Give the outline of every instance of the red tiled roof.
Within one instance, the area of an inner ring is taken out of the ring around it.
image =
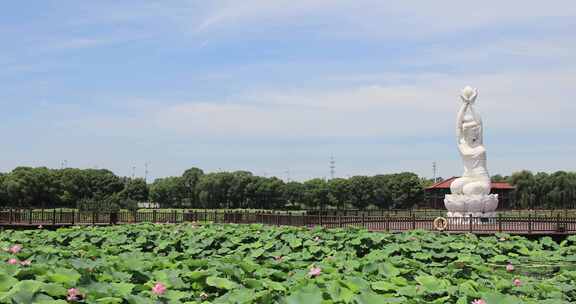
[[[446,189],[450,188],[452,181],[459,177],[452,177],[445,180],[436,183],[426,188],[427,190],[430,189]],[[491,188],[494,189],[506,189],[510,190],[515,189],[515,187],[506,182],[492,182],[491,184]]]

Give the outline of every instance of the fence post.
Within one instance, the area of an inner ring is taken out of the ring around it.
[[[532,214],[529,214],[528,217],[528,233],[531,234],[532,232]]]
[[[342,219],[342,215],[340,214],[338,215],[338,219],[339,227],[342,228],[343,226]]]
[[[155,223],[157,222],[157,210],[155,209],[153,209],[153,217],[152,222]]]
[[[62,214],[63,214],[62,208],[60,208],[60,222],[63,222],[62,218],[63,218]]]
[[[53,209],[52,220],[53,225],[56,225],[56,209]]]
[[[365,214],[366,213],[362,212],[361,221],[363,229],[364,228],[366,228],[365,218]]]
[[[11,207],[9,210],[9,224],[12,224],[13,213],[13,209]]]
[[[72,217],[71,224],[74,225],[75,223],[75,212],[77,211],[73,210],[72,211]]]
[[[34,209],[30,208],[29,209],[29,224],[32,224],[32,216],[33,212],[32,210]]]
[[[416,228],[416,217],[415,213],[411,212],[413,211],[411,209],[410,211],[412,215],[412,230],[415,230]]]
[[[471,213],[469,216],[469,232],[472,233],[473,229],[472,230],[473,218]]]
[[[217,215],[217,210],[214,210],[214,223],[217,223],[217,217],[218,213]]]
[[[96,211],[92,211],[92,225],[95,225],[96,221]]]
[[[501,234],[502,230],[502,214],[500,213],[498,213],[498,229],[500,230],[498,230]]]

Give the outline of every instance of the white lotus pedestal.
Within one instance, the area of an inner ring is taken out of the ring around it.
[[[484,218],[496,218],[496,213],[495,211],[498,205],[498,194],[480,195],[445,194],[444,204],[448,211],[447,216],[449,221],[455,223],[463,222],[464,223],[468,223],[471,216],[475,222],[487,222],[481,219]]]

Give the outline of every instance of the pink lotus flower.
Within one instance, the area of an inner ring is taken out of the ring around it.
[[[20,265],[25,266],[29,266],[31,265],[31,261],[29,260],[25,260],[23,261],[22,262],[21,260]]]
[[[520,287],[522,283],[520,279],[516,278],[513,280],[513,284],[517,287]]]
[[[8,264],[15,265],[19,263],[17,259],[13,258],[11,258],[8,260]]]
[[[68,290],[67,300],[69,301],[77,301],[81,299],[82,297],[82,295],[77,288],[71,288],[69,289]]]
[[[482,299],[477,299],[473,301],[472,300],[471,304],[487,304],[486,301],[485,301]]]
[[[159,296],[163,294],[164,294],[167,289],[165,285],[161,283],[156,283],[152,289],[152,293]]]
[[[506,270],[506,271],[511,272],[515,270],[513,269],[515,269],[513,265],[509,263],[508,265],[507,263]]]
[[[16,254],[20,252],[22,248],[22,246],[17,244],[12,246],[11,246],[8,251],[13,254]]]
[[[312,277],[315,277],[320,275],[321,273],[321,268],[313,266],[310,270],[308,274]]]

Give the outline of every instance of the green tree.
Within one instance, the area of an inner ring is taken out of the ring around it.
[[[200,206],[200,200],[198,194],[198,184],[204,173],[201,169],[193,167],[194,168],[187,169],[182,175],[181,181],[183,185],[186,192],[184,198],[185,196],[185,205],[192,208],[196,208]]]
[[[304,182],[304,199],[305,205],[309,208],[313,209],[317,208],[322,209],[326,208],[329,204],[329,188],[327,183],[324,179],[316,178]]]
[[[516,201],[517,207],[530,208],[534,208],[533,203],[535,197],[534,193],[537,193],[536,185],[534,176],[531,171],[526,170],[521,171],[513,173],[509,179],[511,184],[516,187]]]
[[[305,188],[303,184],[299,182],[295,181],[290,182],[286,183],[283,189],[283,200],[286,207],[292,209],[298,209],[304,207],[304,200],[305,200],[304,196]]]
[[[181,207],[181,204],[186,194],[186,190],[184,187],[180,177],[167,177],[165,178],[159,178],[154,181],[150,187],[150,191],[149,195],[151,202],[159,203],[161,207],[166,208],[176,208]]]
[[[419,177],[415,174],[410,172],[403,172],[401,173],[395,174],[395,188],[393,185],[392,189],[393,189],[392,193],[394,203],[401,208],[410,208],[423,200],[424,192],[423,190],[424,188]]]
[[[374,203],[374,185],[370,177],[364,176],[354,176],[348,179],[349,187],[349,191],[351,203],[354,207],[362,210],[369,206],[372,203]]]
[[[149,190],[148,186],[146,182],[143,178],[126,178],[125,181],[125,185],[123,190],[119,194],[120,199],[125,200],[132,200],[138,202],[144,202],[148,201],[149,195]]]
[[[329,205],[337,208],[338,209],[342,209],[347,207],[351,202],[351,190],[350,181],[346,179],[340,178],[335,178],[328,181],[329,195]]]
[[[391,180],[390,182],[391,176],[389,175],[377,175],[372,177],[374,202],[379,208],[384,209],[392,208],[394,204],[392,194],[390,188]]]
[[[54,172],[45,167],[32,168],[30,167],[18,167],[4,178],[5,191],[7,196],[8,201],[12,202],[12,205],[18,207],[29,207],[33,206],[44,207],[54,207],[59,205],[59,193],[61,189],[59,182],[55,177]]]

